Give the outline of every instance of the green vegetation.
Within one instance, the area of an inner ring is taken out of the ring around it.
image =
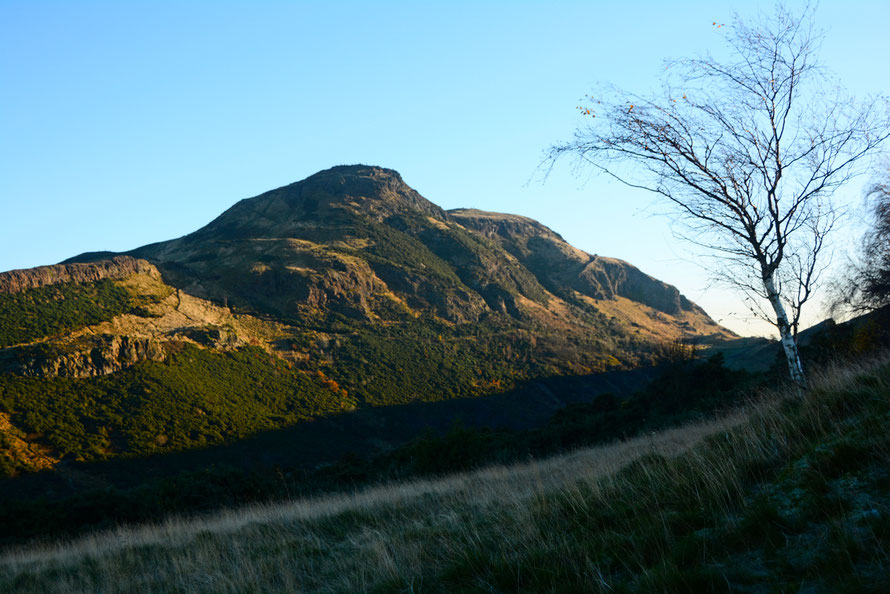
[[[43,379],[0,374],[0,410],[11,413],[14,424],[29,433],[37,434],[61,456],[81,460],[94,460],[117,456],[136,456],[162,451],[173,451],[224,443],[264,430],[283,427],[320,415],[354,408],[355,402],[336,383],[320,374],[296,370],[282,360],[254,347],[219,353],[182,343],[164,362],[146,361],[114,374],[83,379],[61,378]]]
[[[39,378],[0,373],[0,412],[12,414],[12,424],[26,433],[28,443],[51,448],[50,457],[68,460],[98,460],[184,450],[230,442],[261,431],[279,429],[324,414],[352,409],[359,405],[381,406],[474,397],[506,392],[530,380],[632,367],[660,356],[645,346],[605,339],[605,335],[557,337],[536,335],[533,324],[524,329],[517,320],[493,317],[476,324],[451,324],[431,316],[405,317],[401,322],[373,327],[343,318],[340,333],[308,330],[280,339],[279,347],[309,354],[307,359],[292,366],[255,348],[225,353],[174,345],[166,362],[144,361],[112,375],[79,379],[60,377]],[[53,360],[67,355],[71,345],[52,341],[4,350],[4,360],[14,368],[17,361]],[[0,464],[0,477],[34,470],[23,457],[5,456]],[[92,340],[101,348],[99,337],[87,337],[75,345],[88,351]],[[623,358],[621,362],[605,353],[603,344]],[[205,339],[197,330],[191,336],[200,342]]]
[[[384,265],[389,264],[399,270],[422,271],[424,276],[428,275],[434,280],[438,280],[449,285],[458,286],[462,284],[454,270],[450,265],[432,251],[418,238],[388,224],[382,224],[367,220],[355,220],[354,237],[370,240],[368,247],[350,252],[362,256],[372,264]],[[421,217],[414,217],[410,220],[416,221]]]
[[[510,295],[521,294],[540,303],[546,303],[547,295],[535,276],[526,268],[506,256],[505,251],[491,240],[481,235],[469,232],[459,227],[436,225],[421,216],[404,214],[387,220],[388,225],[402,231],[410,237],[415,237],[450,266],[466,286],[475,287],[489,302],[488,288],[496,286],[500,292]]]
[[[368,403],[374,405],[402,404],[414,401],[432,401],[502,392],[514,386],[517,382],[544,372],[544,365],[534,360],[527,333],[506,331],[514,328],[498,328],[493,324],[454,327],[428,318],[384,328],[377,332],[361,332],[343,338],[339,347],[332,350],[333,364],[329,372],[334,378]]]
[[[36,288],[13,294],[0,294],[0,348],[66,332],[81,327],[106,321],[140,306],[131,296],[128,291],[111,280],[104,279],[91,283],[66,283]]]
[[[455,592],[512,591],[547,592],[830,591],[885,592],[890,586],[890,464],[890,361],[885,357],[872,365],[834,369],[812,380],[809,393],[774,393],[720,420],[694,424],[548,460],[425,481],[383,486],[362,492],[237,511],[150,527],[122,530],[32,552],[14,549],[0,559],[0,589],[43,592],[122,589],[136,586],[151,590],[222,591],[307,590],[397,592],[404,591]]]
[[[491,463],[510,463],[647,432],[698,418],[737,402],[743,389],[753,380],[745,374],[724,368],[719,357],[705,362],[689,362],[665,367],[661,376],[645,389],[631,397],[619,399],[610,394],[603,394],[592,403],[571,405],[560,411],[542,428],[523,431],[476,429],[457,424],[441,436],[429,432],[399,447],[372,457],[349,454],[335,463],[315,469],[255,464],[246,469],[231,466],[227,449],[206,450],[202,470],[187,470],[157,478],[140,476],[138,466],[128,467],[123,460],[110,471],[81,467],[104,480],[109,472],[120,487],[89,488],[80,493],[45,496],[50,487],[37,487],[38,497],[26,495],[15,481],[8,482],[0,502],[0,523],[5,527],[0,542],[15,542],[29,537],[68,534],[121,522],[147,521],[173,513],[185,513],[235,505],[243,502],[277,500],[299,493],[325,492],[405,477],[429,476],[472,469]],[[287,434],[269,435],[260,443],[240,445],[259,455],[268,450],[287,451],[294,447]],[[545,383],[552,391],[566,393],[585,389],[581,378],[552,378]],[[165,466],[176,469],[177,458],[168,454]],[[318,446],[325,450],[337,445],[325,442]],[[207,353],[195,349],[194,354],[208,359]],[[337,440],[350,439],[345,434]]]
[[[340,480],[350,480],[351,474],[378,476],[388,471],[390,476],[434,475],[473,469],[485,464],[514,462],[532,457],[536,458],[585,446],[605,443],[702,419],[715,412],[737,405],[745,393],[756,385],[756,379],[745,372],[727,369],[719,355],[702,362],[691,362],[668,366],[644,389],[629,397],[620,398],[610,393],[599,394],[592,402],[571,404],[561,409],[542,428],[524,431],[473,429],[457,424],[443,436],[429,435],[416,439],[374,462],[371,470],[345,462]],[[552,390],[566,390],[568,381],[555,379],[550,384]]]
[[[522,323],[509,318],[492,316],[474,324],[452,324],[428,315],[417,317],[406,316],[401,322],[375,326],[364,325],[342,318],[329,325],[329,330],[321,340],[315,332],[299,333],[283,342],[295,350],[308,351],[309,359],[304,368],[323,370],[362,402],[377,406],[423,401],[428,402],[486,395],[506,391],[525,381],[563,375],[584,375],[619,369],[631,369],[660,362],[665,359],[659,346],[636,340],[632,336],[610,337],[606,329],[592,330],[585,335],[569,334],[561,336],[541,330],[532,322]]]

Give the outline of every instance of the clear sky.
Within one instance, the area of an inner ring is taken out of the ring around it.
[[[721,48],[722,34],[711,22],[728,22],[733,12],[772,11],[772,2],[747,1],[633,2],[293,2],[163,1],[55,2],[0,0],[0,270],[51,264],[85,251],[121,251],[186,234],[204,225],[238,200],[303,178],[336,164],[367,163],[396,169],[421,194],[445,208],[468,207],[521,214],[540,220],[585,251],[624,259],[676,287],[724,324],[745,335],[767,329],[748,320],[738,298],[709,286],[708,277],[682,242],[672,237],[669,219],[651,214],[650,197],[600,178],[577,177],[568,166],[558,168],[543,182],[534,174],[549,145],[569,138],[579,121],[575,106],[596,83],[612,83],[634,91],[649,88],[664,69],[661,61]],[[828,31],[821,58],[858,95],[886,92],[890,83],[890,3],[886,0],[822,1],[816,20]],[[843,193],[852,204],[861,202],[860,182]]]

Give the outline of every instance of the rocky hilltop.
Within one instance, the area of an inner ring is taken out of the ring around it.
[[[342,166],[318,173],[302,181],[239,202],[207,226],[186,237],[133,250],[132,255],[155,263],[174,285],[201,297],[264,314],[304,321],[317,320],[333,312],[364,321],[398,319],[404,314],[430,313],[455,323],[477,322],[485,315],[505,314],[516,319],[541,319],[561,313],[576,318],[566,305],[588,310],[604,309],[596,303],[625,300],[676,318],[677,326],[717,338],[726,333],[673,287],[646,275],[622,260],[590,255],[566,243],[557,233],[526,217],[462,209],[447,212],[418,195],[395,171],[371,166]],[[615,316],[617,308],[605,306]]]
[[[111,280],[121,283],[140,300],[153,302],[148,318],[130,314],[51,339],[56,357],[33,360],[19,356],[8,368],[22,374],[82,377],[112,373],[145,359],[164,360],[163,343],[172,340],[188,340],[225,320],[229,339],[221,343],[234,348],[252,341],[293,360],[308,357],[253,335],[237,319],[255,319],[254,327],[284,323],[322,331],[344,324],[368,330],[398,325],[427,316],[453,326],[485,322],[511,325],[549,346],[552,362],[559,366],[579,358],[581,345],[595,339],[601,352],[584,354],[588,360],[616,360],[633,367],[641,350],[680,339],[703,341],[721,340],[730,334],[671,286],[649,276],[622,260],[588,254],[568,244],[558,233],[527,217],[468,209],[446,211],[422,197],[393,170],[359,165],[336,167],[253,198],[242,200],[204,227],[182,238],[149,245],[125,254],[99,253],[82,255],[58,265],[0,273],[0,293],[19,293],[43,287],[79,285]],[[203,313],[181,319],[184,300]],[[620,357],[602,345],[620,343]]]
[[[241,201],[194,233],[120,254],[87,253],[60,264],[0,274],[0,409],[11,429],[0,432],[13,442],[31,435],[39,451],[86,460],[203,447],[318,417],[366,407],[479,397],[528,386],[543,398],[555,397],[543,383],[563,376],[592,377],[607,371],[631,370],[658,362],[671,344],[681,340],[714,344],[732,336],[675,289],[620,260],[584,253],[541,224],[520,216],[465,209],[445,211],[405,184],[397,171],[357,164],[332,168],[295,183]],[[37,468],[23,458],[5,461],[0,449],[0,470]]]

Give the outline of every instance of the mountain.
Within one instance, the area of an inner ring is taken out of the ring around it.
[[[151,454],[227,443],[267,430],[291,426],[320,417],[374,406],[486,396],[559,376],[593,376],[609,370],[630,370],[659,361],[678,341],[714,343],[733,337],[675,288],[646,275],[625,261],[583,253],[542,224],[524,217],[465,209],[446,211],[426,200],[390,169],[360,165],[335,167],[295,183],[237,203],[208,225],[182,238],[148,245],[124,254],[86,253],[58,265],[0,273],[0,434],[8,445],[0,451],[0,473],[11,474],[55,465],[60,459],[93,460]]]

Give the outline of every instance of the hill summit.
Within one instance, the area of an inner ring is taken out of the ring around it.
[[[334,167],[315,174],[303,180],[239,202],[192,236],[205,237],[292,237],[301,233],[308,223],[333,225],[346,222],[354,216],[361,216],[380,221],[405,213],[418,213],[438,218],[446,218],[445,212],[404,183],[399,173],[393,170],[372,166],[352,165]]]
[[[84,254],[59,265],[0,273],[0,435],[21,446],[0,455],[0,474],[47,467],[67,456],[84,461],[227,444],[262,431],[294,426],[311,419],[375,406],[464,399],[528,390],[522,405],[492,404],[484,413],[450,412],[488,424],[531,425],[567,402],[617,388],[601,372],[637,369],[658,362],[675,341],[718,342],[733,336],[677,290],[620,260],[585,253],[540,223],[522,216],[461,209],[446,211],[422,197],[393,170],[362,165],[336,167],[238,203],[195,233],[121,253]],[[566,375],[582,381],[572,393],[548,388],[546,383]]]
[[[565,320],[584,315],[571,309],[605,310],[655,338],[668,341],[684,333],[720,336],[725,332],[676,290],[620,260],[589,255],[569,245],[557,233],[526,217],[462,209],[446,212],[408,186],[396,171],[373,166],[355,165],[334,167],[297,182],[237,203],[205,227],[180,239],[154,244],[129,252],[156,264],[173,284],[200,297],[257,312],[302,321],[323,319],[337,314],[364,321],[398,319],[406,314],[428,313],[456,323],[475,322],[489,314],[506,314],[516,319]],[[679,319],[651,317],[654,323],[647,323],[632,311],[636,304]]]

